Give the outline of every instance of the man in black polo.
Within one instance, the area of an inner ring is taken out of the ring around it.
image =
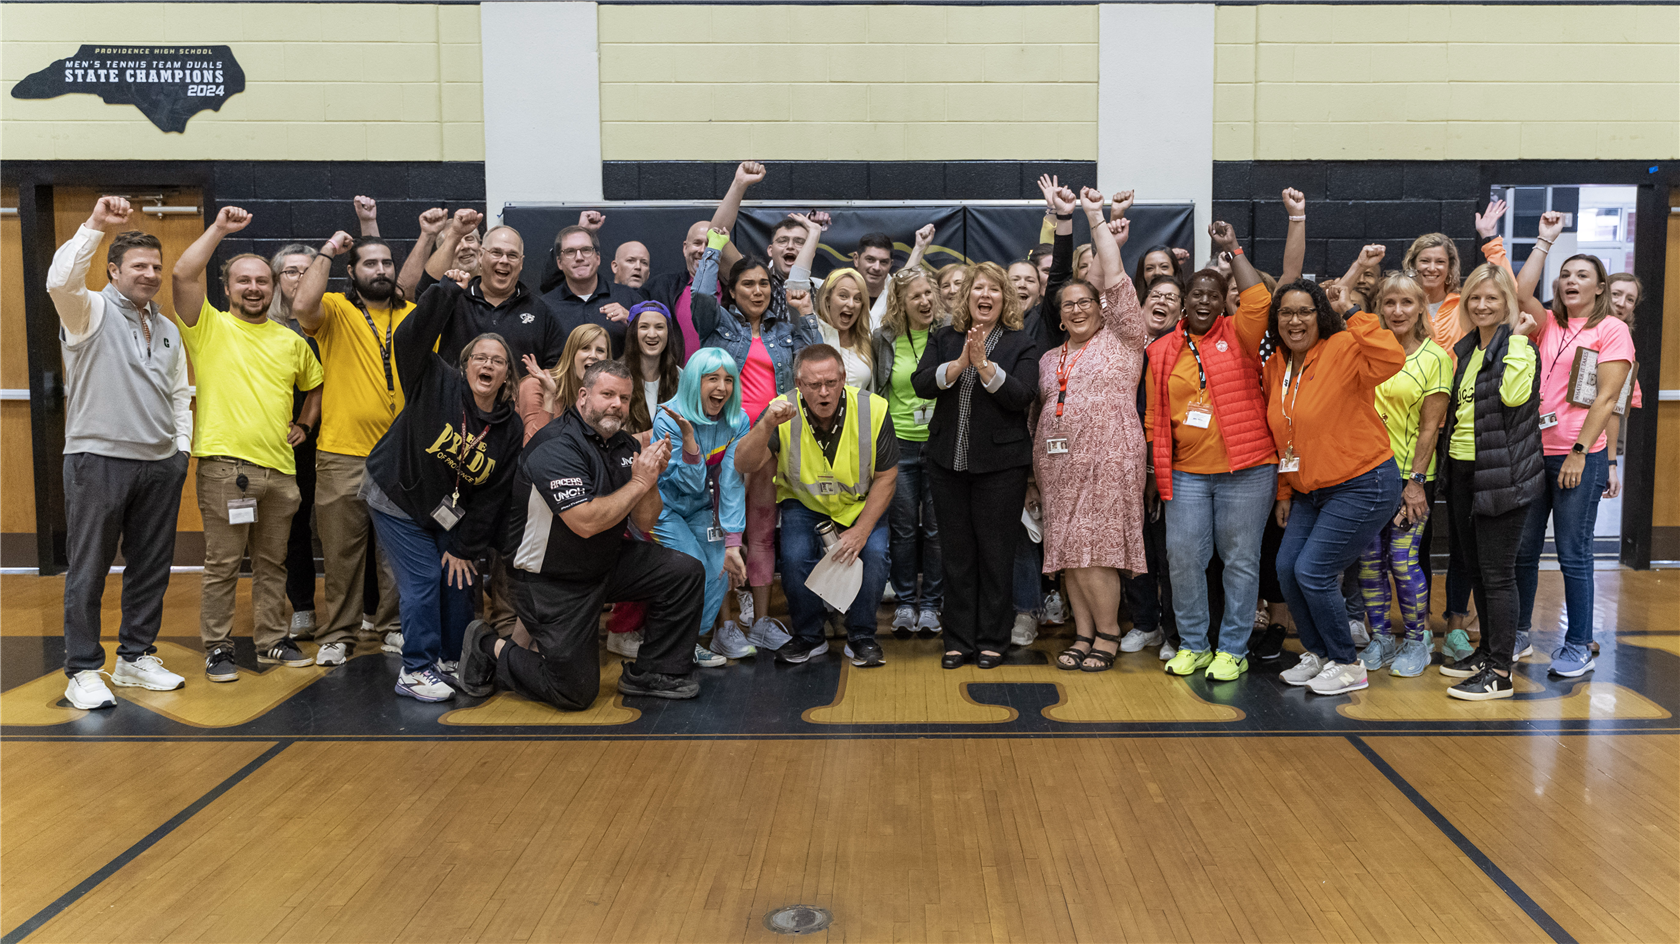
[[[463,348],[481,334],[491,332],[499,334],[507,341],[517,365],[526,355],[534,355],[541,366],[549,369],[561,359],[567,335],[566,329],[548,306],[521,283],[525,245],[519,232],[508,226],[495,226],[483,235],[480,247],[480,275],[473,278],[466,291],[459,296],[455,313],[439,342],[438,351],[453,362]],[[452,268],[456,268],[456,251],[468,233],[475,233],[483,215],[471,209],[460,209],[444,229],[420,279],[416,298]]]
[[[639,290],[628,286],[615,284],[601,273],[599,246],[594,232],[580,224],[561,229],[555,239],[555,256],[562,279],[558,285],[541,298],[557,316],[567,337],[580,325],[590,323],[601,325],[610,335],[614,359],[623,355],[628,308],[646,298]]]
[[[664,438],[643,449],[621,428],[632,397],[632,378],[623,364],[608,360],[589,367],[575,405],[535,435],[520,454],[509,511],[508,541],[504,553],[513,566],[512,597],[514,608],[532,636],[537,652],[496,637],[489,625],[476,621],[467,628],[458,678],[469,695],[489,694],[495,682],[526,697],[572,711],[588,709],[599,693],[598,619],[604,602],[640,602],[648,605],[641,649],[634,663],[625,663],[617,685],[619,694],[674,699],[695,698],[700,686],[693,674],[705,575],[697,559],[654,543],[625,539],[625,524],[632,519],[641,531],[651,533],[663,506],[656,483],[670,458],[671,442]]]

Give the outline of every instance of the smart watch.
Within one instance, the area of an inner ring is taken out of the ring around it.
[[[1412,472],[1408,477],[1411,482],[1421,485],[1425,485],[1427,481],[1427,477],[1426,473],[1420,472]]]

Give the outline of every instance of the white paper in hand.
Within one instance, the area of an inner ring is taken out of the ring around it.
[[[815,566],[806,580],[806,586],[831,606],[843,613],[848,610],[860,590],[863,573],[862,560],[853,560],[849,565],[840,565],[833,560],[832,548]]]

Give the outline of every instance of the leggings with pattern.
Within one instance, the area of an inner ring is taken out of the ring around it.
[[[1372,631],[1393,633],[1389,615],[1391,602],[1390,578],[1397,593],[1406,641],[1422,640],[1427,627],[1430,587],[1429,578],[1419,558],[1429,552],[1423,544],[1424,521],[1413,522],[1410,527],[1402,527],[1390,521],[1362,553],[1358,561],[1359,577],[1368,624]]]

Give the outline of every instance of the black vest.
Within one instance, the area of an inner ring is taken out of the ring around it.
[[[1545,467],[1539,427],[1540,377],[1537,369],[1529,399],[1519,406],[1505,407],[1500,394],[1511,330],[1502,324],[1488,344],[1474,386],[1474,439],[1476,451],[1472,484],[1474,514],[1495,517],[1529,505],[1544,492]],[[1469,356],[1479,341],[1479,332],[1473,330],[1455,345],[1456,366],[1453,383],[1455,399]],[[1457,408],[1449,409],[1443,442],[1450,442],[1457,415]]]

